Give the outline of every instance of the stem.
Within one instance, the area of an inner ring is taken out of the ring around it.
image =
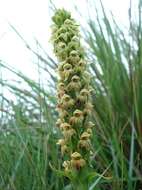
[[[88,184],[84,183],[79,182],[81,183],[78,182],[73,185],[73,190],[88,190]]]

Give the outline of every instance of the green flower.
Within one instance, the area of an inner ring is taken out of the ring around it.
[[[87,60],[85,60],[85,55],[84,50],[80,42],[80,35],[77,23],[71,18],[71,14],[63,9],[58,9],[52,19],[54,23],[52,27],[52,40],[55,54],[60,62],[58,66],[58,73],[60,78],[57,87],[57,91],[58,103],[57,108],[59,115],[56,125],[60,128],[62,137],[57,143],[61,147],[61,151],[64,161],[63,166],[65,169],[65,171],[70,171],[75,169],[78,171],[85,167],[90,167],[89,163],[91,148],[91,144],[92,128],[94,125],[90,120],[90,118],[92,111],[91,95],[90,90],[90,73],[87,72]]]

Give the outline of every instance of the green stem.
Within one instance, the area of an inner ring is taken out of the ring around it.
[[[88,190],[88,185],[84,183],[77,183],[73,185],[73,190]]]

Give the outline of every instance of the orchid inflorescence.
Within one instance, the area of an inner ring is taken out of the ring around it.
[[[89,165],[89,160],[91,152],[92,147],[91,146],[92,128],[94,125],[90,120],[92,111],[91,96],[90,76],[87,70],[87,62],[85,59],[85,54],[83,49],[80,43],[80,37],[79,30],[78,26],[73,18],[71,18],[71,14],[63,9],[58,9],[52,19],[54,23],[52,27],[52,40],[54,48],[55,55],[56,55],[60,63],[58,67],[59,78],[57,90],[57,94],[58,100],[57,109],[59,114],[59,118],[56,123],[56,126],[59,127],[62,133],[62,138],[58,140],[57,144],[61,146],[61,152],[63,156],[64,160],[63,166],[65,169],[65,171],[70,171],[74,169],[79,170]]]

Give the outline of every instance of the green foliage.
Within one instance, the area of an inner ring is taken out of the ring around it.
[[[83,29],[84,35],[84,39],[88,48],[87,56],[90,63],[90,71],[93,77],[91,82],[94,89],[93,99],[94,109],[92,113],[96,126],[93,132],[93,149],[95,153],[92,157],[94,173],[90,173],[89,177],[93,180],[90,189],[102,190],[106,190],[110,189],[114,190],[137,190],[141,188],[142,184],[142,131],[141,127],[142,123],[142,108],[141,104],[142,90],[142,81],[141,77],[142,67],[142,52],[141,1],[139,4],[139,17],[134,24],[130,18],[130,22],[129,35],[121,30],[112,18],[112,21],[107,17],[102,5],[103,21],[98,15],[97,19],[89,18],[88,28]],[[46,88],[41,87],[41,85],[13,69],[12,69],[0,62],[2,68],[4,67],[17,75],[29,88],[22,89],[16,83],[8,82],[0,78],[0,82],[2,87],[10,90],[16,98],[16,102],[13,102],[3,94],[1,94],[0,105],[1,116],[0,119],[1,125],[0,132],[0,189],[5,190],[49,190],[72,189],[67,178],[62,177],[58,177],[55,172],[51,169],[50,165],[54,166],[59,171],[62,161],[56,143],[59,136],[59,131],[54,127],[57,116],[55,108],[56,103],[55,88],[56,79],[53,71],[55,68],[56,63],[49,55],[47,60],[37,53],[32,50],[28,44],[26,44],[28,49],[42,61],[40,67],[42,67],[42,63],[46,63],[50,68],[47,72],[51,74],[50,81],[50,85]],[[94,3],[94,10],[96,11]],[[20,38],[19,34],[15,31]]]

